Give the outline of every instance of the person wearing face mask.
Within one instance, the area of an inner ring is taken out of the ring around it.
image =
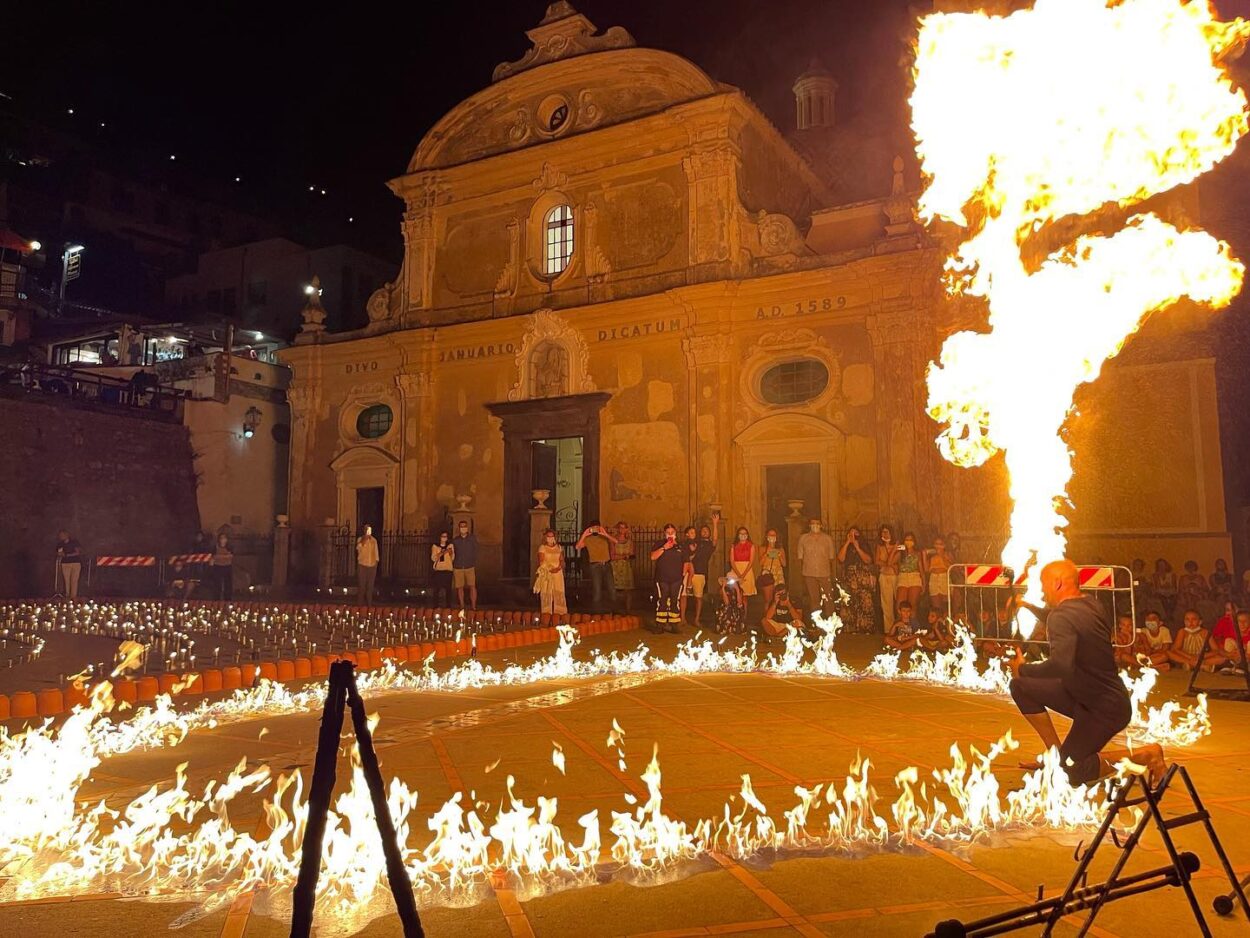
[[[455,551],[448,532],[443,531],[438,534],[437,542],[431,546],[431,561],[432,565],[431,586],[435,602],[439,607],[450,606],[453,594],[453,567]]]
[[[839,563],[843,564],[843,580],[846,584],[849,600],[843,614],[846,630],[851,633],[867,634],[875,631],[875,598],[876,579],[872,566],[872,555],[861,543],[861,533],[858,526],[852,525],[849,529],[845,540],[837,555]]]
[[[785,585],[785,573],[787,562],[785,549],[778,544],[778,532],[774,529],[770,529],[766,532],[764,548],[760,551],[761,573],[756,582],[762,593],[765,610],[772,606],[775,589]]]
[[[757,549],[751,540],[748,529],[740,526],[737,530],[734,543],[730,550],[730,570],[743,596],[748,598],[757,595],[755,568]]]
[[[475,534],[471,533],[468,521],[460,520],[457,526],[457,534],[453,541],[454,552],[453,563],[453,583],[460,608],[465,609],[465,594],[467,589],[471,609],[476,610],[477,598],[476,573],[475,569],[478,550],[478,542]]]
[[[903,546],[895,543],[892,530],[889,525],[883,525],[879,528],[879,541],[874,548],[874,562],[877,567],[881,614],[884,627],[888,629],[896,621],[895,610],[896,591],[899,568],[898,556]]]
[[[377,570],[380,558],[378,543],[372,534],[371,525],[364,525],[362,535],[357,539],[356,546],[358,590],[358,599],[366,606],[372,606]]]
[[[809,520],[809,530],[798,538],[797,552],[808,595],[808,604],[814,614],[818,609],[822,614],[827,615],[834,599],[832,585],[833,563],[836,550],[832,537],[824,532],[821,520],[814,517]]]
[[[564,550],[557,542],[555,530],[547,529],[543,535],[543,541],[537,549],[537,569],[533,591],[540,596],[540,612],[545,615],[560,616],[567,613],[564,573]]]
[[[899,603],[907,601],[913,610],[917,609],[923,588],[926,567],[924,555],[918,550],[916,536],[911,532],[905,532],[903,539],[902,551],[898,552],[898,573],[896,583],[896,601]]]
[[[657,630],[678,633],[681,619],[679,605],[685,567],[685,559],[677,537],[677,530],[674,524],[666,524],[663,530],[664,538],[654,544],[649,555],[652,560],[657,599],[656,622]]]

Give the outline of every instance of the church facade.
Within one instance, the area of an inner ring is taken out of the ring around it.
[[[317,530],[371,523],[387,531],[425,530],[459,509],[471,517],[482,546],[481,576],[528,577],[534,492],[548,492],[556,523],[570,531],[590,521],[685,525],[719,507],[730,526],[746,525],[756,540],[791,516],[819,516],[832,530],[888,523],[921,536],[958,529],[968,558],[992,554],[1005,538],[1006,488],[999,459],[973,472],[946,465],[933,445],[938,428],[925,414],[925,370],[949,332],[977,324],[944,297],[938,280],[945,253],[915,224],[908,167],[890,151],[854,151],[876,191],[852,194],[827,157],[848,150],[838,136],[833,78],[816,65],[795,82],[796,129],[785,135],[744,95],[673,54],[641,48],[619,27],[600,32],[565,3],[555,3],[528,36],[533,46],[520,61],[499,65],[489,86],[454,108],[428,132],[392,189],[403,202],[404,263],[398,279],[369,298],[367,328],[333,335],[321,329],[314,293],[302,333],[282,357],[293,367],[289,516],[306,549]],[[1132,557],[1211,560],[1228,554],[1213,367],[1199,311],[1189,309],[1144,332],[1085,394],[1071,441],[1077,453],[1073,529],[1075,559],[1127,563]]]

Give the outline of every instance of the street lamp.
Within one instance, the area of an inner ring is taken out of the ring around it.
[[[59,290],[59,297],[58,310],[64,302],[66,286],[69,280],[75,279],[80,275],[82,254],[85,250],[84,245],[67,243],[62,254],[62,273]]]
[[[244,414],[243,427],[243,436],[248,439],[252,438],[260,422],[262,414],[255,406],[251,406]]]

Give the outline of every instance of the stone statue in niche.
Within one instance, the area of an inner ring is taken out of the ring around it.
[[[568,353],[561,344],[551,341],[542,343],[535,348],[531,356],[531,376],[532,380],[531,397],[538,399],[568,395],[569,362]]]

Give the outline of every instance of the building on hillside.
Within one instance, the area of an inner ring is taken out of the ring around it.
[[[365,302],[373,292],[396,276],[395,266],[344,244],[311,249],[284,238],[271,238],[261,241],[215,250],[199,255],[195,272],[171,278],[166,284],[166,303],[184,317],[203,316],[232,318],[243,327],[275,334],[288,341],[300,324],[297,312],[313,275],[319,276],[323,285],[322,303],[328,314],[328,329],[339,330],[363,323]]]
[[[195,502],[203,531],[227,530],[237,535],[267,536],[273,529],[276,515],[285,513],[289,434],[289,419],[285,396],[290,370],[276,361],[277,342],[250,331],[179,323],[156,325],[120,321],[101,324],[80,333],[46,339],[46,366],[8,366],[8,386],[18,385],[43,401],[89,404],[100,411],[132,416],[166,412],[188,429],[196,481]]]
[[[938,281],[944,254],[916,225],[897,135],[840,136],[832,77],[815,67],[794,83],[799,126],[789,140],[742,94],[672,53],[638,47],[623,28],[600,32],[565,3],[555,3],[528,36],[534,45],[519,61],[499,65],[491,84],[451,110],[427,133],[392,190],[404,201],[405,262],[397,280],[368,298],[366,327],[339,333],[322,329],[314,307],[305,330],[280,357],[293,368],[290,512],[306,578],[316,574],[316,530],[371,523],[388,531],[422,529],[463,507],[483,543],[482,573],[525,582],[531,573],[532,492],[551,490],[557,517],[572,529],[594,519],[652,525],[707,517],[713,505],[759,541],[769,526],[786,533],[788,517],[819,516],[833,530],[888,522],[921,535],[960,530],[965,558],[994,557],[1005,539],[1008,503],[1000,458],[975,471],[944,464],[933,443],[938,427],[925,416],[925,369],[950,331],[977,325],[976,312],[945,301]],[[1083,396],[1075,443],[1073,554],[1080,560],[1197,559],[1206,567],[1228,551],[1212,358],[1201,312],[1190,308],[1153,320]],[[1170,210],[1193,213],[1193,200],[1181,192]],[[825,152],[847,154],[833,166]]]

